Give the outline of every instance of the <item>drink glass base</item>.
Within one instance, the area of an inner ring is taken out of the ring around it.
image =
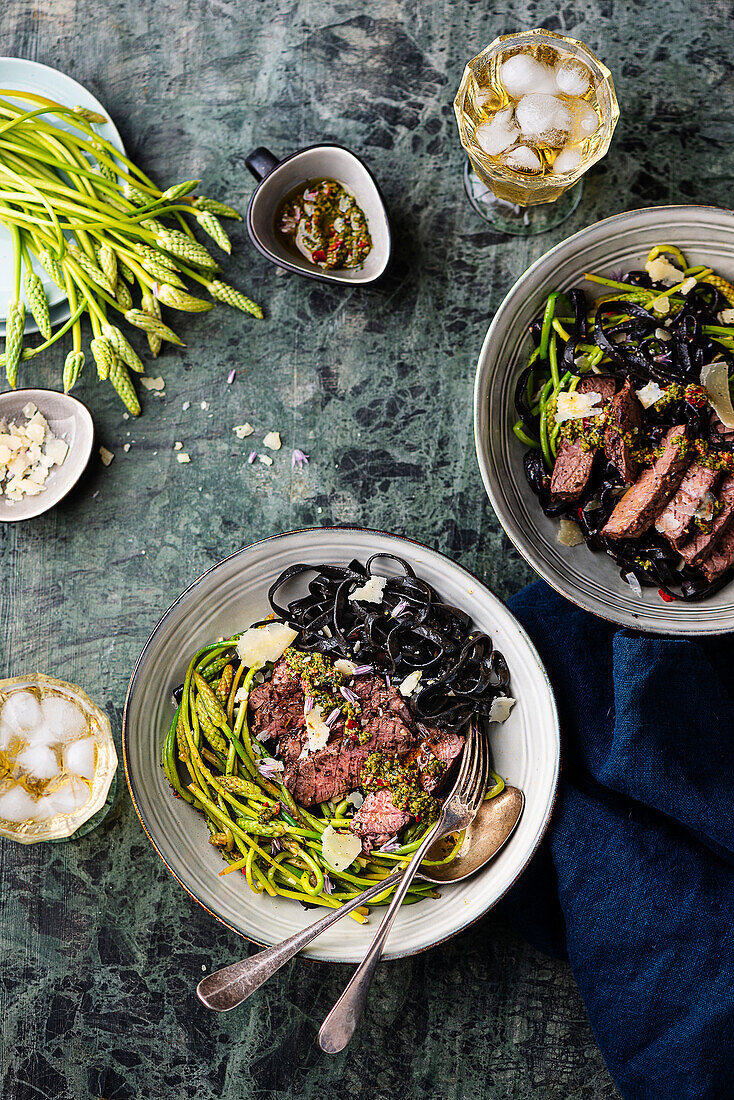
[[[579,181],[553,202],[524,207],[499,198],[480,180],[467,159],[464,166],[464,189],[473,209],[498,232],[525,237],[543,233],[559,225],[573,213],[581,200],[583,189],[583,179]]]

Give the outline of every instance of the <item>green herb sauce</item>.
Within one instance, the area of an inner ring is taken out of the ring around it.
[[[365,215],[352,194],[334,179],[322,179],[307,184],[283,202],[276,217],[276,228],[281,235],[309,260],[323,269],[353,269],[361,266],[373,247]]]

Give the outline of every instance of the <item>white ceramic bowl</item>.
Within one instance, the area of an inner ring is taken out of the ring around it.
[[[645,589],[639,599],[619,575],[619,567],[606,555],[590,551],[585,544],[568,549],[557,542],[558,521],[545,517],[523,474],[524,447],[513,434],[515,383],[532,347],[528,329],[551,291],[579,286],[591,290],[591,284],[584,284],[582,273],[608,274],[617,269],[641,268],[652,245],[673,243],[683,251],[691,264],[706,264],[728,279],[734,280],[734,213],[714,207],[672,206],[629,211],[596,223],[565,240],[536,261],[511,288],[492,321],[479,356],[474,391],[474,427],[477,458],[487,494],[506,533],[531,566],[560,593],[583,608],[613,622],[643,631],[682,635],[723,633],[734,630],[734,582],[700,603],[663,602],[655,588]]]
[[[279,162],[269,151],[261,147],[251,153],[246,162],[254,175],[262,178],[251,198],[247,214],[247,228],[253,244],[267,258],[282,268],[319,281],[352,285],[364,285],[374,282],[383,275],[390,261],[392,244],[389,222],[383,198],[374,177],[361,159],[345,147],[333,144],[321,144],[302,149]],[[353,194],[365,215],[372,241],[372,248],[361,267],[353,269],[333,269],[325,271],[285,245],[275,229],[275,218],[281,203],[297,186],[316,179],[335,179]]]
[[[342,562],[386,551],[403,557],[450,602],[469,611],[480,628],[491,635],[508,662],[516,705],[506,723],[490,727],[495,770],[526,793],[526,806],[516,832],[499,856],[471,880],[441,889],[441,898],[412,905],[400,912],[388,943],[387,957],[405,956],[440,942],[484,915],[519,877],[540,842],[553,808],[559,768],[559,731],[554,699],[543,666],[527,635],[502,602],[469,573],[439,553],[417,543],[386,534],[352,528],[329,528],[290,532],[245,547],[209,570],[179,597],[156,626],[134,669],[126,701],[123,723],[123,749],[125,768],[132,799],[147,835],[173,875],[194,899],[230,928],[259,943],[274,944],[312,922],[318,914],[289,899],[254,896],[242,875],[217,876],[223,864],[209,843],[204,821],[190,805],[173,796],[159,763],[160,748],[173,716],[171,692],[182,680],[190,655],[206,641],[238,631],[268,613],[267,589],[283,569],[296,562]],[[375,931],[375,920],[362,927],[347,917],[319,938],[306,951],[313,959],[355,962],[362,957]]]
[[[53,68],[27,59],[12,57],[0,57],[0,86],[43,96],[69,107],[82,106],[106,115],[106,110],[96,97],[71,77]],[[7,306],[13,294],[13,255],[10,235],[4,226],[0,226],[0,335],[4,335]],[[33,270],[41,277],[49,304],[52,323],[54,327],[70,317],[66,296],[49,277],[39,262],[33,259]],[[124,145],[117,129],[111,120],[104,124],[96,127],[97,132],[124,153]],[[26,314],[25,333],[34,333],[39,330],[28,308]],[[53,124],[65,129],[73,128],[58,116],[48,116]]]
[[[94,440],[94,426],[91,414],[85,405],[71,395],[44,389],[23,389],[0,392],[0,421],[26,423],[21,411],[30,401],[46,419],[54,435],[67,443],[69,448],[63,464],[52,467],[42,492],[34,496],[27,496],[18,501],[10,501],[4,496],[0,496],[0,522],[14,522],[35,518],[58,504],[75,486],[88,464]]]

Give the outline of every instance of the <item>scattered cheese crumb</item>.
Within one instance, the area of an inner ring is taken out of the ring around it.
[[[180,441],[175,441],[173,447],[174,451],[181,451],[183,447],[183,443]]]
[[[334,662],[334,669],[344,678],[351,678],[357,666],[353,662],[343,659],[339,659]]]
[[[140,379],[142,385],[149,391],[162,391],[166,385],[163,377],[159,376],[154,378],[150,378],[145,376],[141,376]]]
[[[357,810],[361,807],[364,801],[364,796],[361,791],[357,790],[349,793],[346,797],[346,801],[352,805]]]
[[[281,448],[281,442],[280,433],[273,431],[267,433],[263,440],[263,445],[271,449],[276,451]]]
[[[99,450],[100,459],[105,466],[109,466],[114,458],[114,453],[110,451],[102,445]]]
[[[662,296],[650,302],[650,309],[653,310],[656,314],[664,315],[668,313],[670,308],[670,302],[668,296]]]
[[[210,407],[209,406],[207,401],[202,401],[200,405],[200,406],[202,410],[206,410]]]
[[[348,601],[356,601],[372,603],[378,603],[382,602],[385,587],[387,582],[387,578],[379,575],[373,575],[363,586],[359,587],[349,594]]]
[[[129,452],[131,444],[128,442],[124,444],[123,449],[126,453]]]
[[[191,402],[187,400],[183,403],[182,408],[183,411],[187,411],[189,410],[191,406]]]
[[[686,295],[697,285],[697,281],[694,277],[689,277],[684,280],[681,285],[680,290],[680,294]]]
[[[176,454],[176,460],[181,464],[186,464],[191,462],[190,455],[186,452],[181,451]]]
[[[721,324],[728,325],[734,324],[734,308],[728,308],[721,311],[718,316],[718,319]]]
[[[241,439],[253,434],[254,430],[253,426],[247,422],[240,425],[234,426],[233,430],[237,437]]]
[[[273,460],[270,456],[264,455],[259,455],[259,461],[263,464],[267,466],[273,466]]]
[[[556,410],[554,415],[556,423],[561,423],[565,421],[599,415],[603,410],[599,403],[602,399],[601,394],[595,391],[583,393],[573,392],[560,392],[557,397]]]

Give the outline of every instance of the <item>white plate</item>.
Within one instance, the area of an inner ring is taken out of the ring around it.
[[[82,106],[107,115],[105,108],[87,89],[67,75],[48,66],[24,59],[0,56],[0,88],[31,92],[71,107]],[[0,335],[4,335],[7,310],[13,291],[13,253],[10,235],[4,226],[0,225]],[[52,325],[63,323],[70,315],[65,295],[49,278],[45,271],[34,257],[32,261],[34,271],[42,278],[49,303]],[[122,140],[112,121],[94,128],[100,135],[125,153]],[[27,308],[25,333],[36,333],[38,329],[30,312]],[[49,116],[55,125],[68,130],[74,128],[57,116]]]
[[[558,521],[545,517],[525,478],[522,461],[526,449],[513,434],[515,383],[532,347],[528,327],[542,309],[550,291],[578,286],[592,290],[582,279],[584,271],[606,275],[617,269],[641,268],[652,245],[673,243],[683,250],[691,265],[704,264],[730,280],[734,280],[734,213],[714,207],[696,206],[671,206],[629,211],[596,223],[564,241],[536,261],[513,286],[501,304],[490,327],[479,355],[474,392],[474,422],[476,453],[487,494],[506,533],[531,566],[560,593],[583,608],[613,622],[642,631],[681,635],[722,633],[734,631],[734,581],[702,602],[663,602],[655,588],[644,589],[640,599],[621,578],[619,568],[607,555],[591,552],[585,544],[570,549],[557,543]]]
[[[182,680],[191,654],[207,641],[239,631],[268,612],[267,590],[283,569],[297,562],[342,562],[388,552],[405,558],[447,601],[467,610],[481,629],[490,635],[507,660],[516,705],[506,723],[490,727],[495,769],[525,793],[526,805],[517,830],[503,851],[481,873],[463,883],[441,888],[441,898],[412,905],[400,911],[388,942],[387,957],[399,957],[421,951],[457,933],[487,912],[519,877],[540,842],[552,812],[558,777],[560,746],[556,708],[546,673],[530,640],[504,604],[469,573],[439,553],[410,540],[357,528],[329,528],[297,531],[267,539],[240,550],[202,575],[164,614],[140,656],[130,682],[123,719],[123,749],[125,768],[132,799],[147,835],[173,875],[197,902],[230,928],[259,943],[274,944],[317,919],[318,910],[305,910],[294,900],[253,895],[241,873],[218,877],[223,864],[208,842],[208,832],[201,816],[188,804],[173,795],[159,762],[161,746],[173,716],[171,692]],[[313,959],[354,962],[362,958],[375,930],[375,919],[363,927],[347,917],[316,940],[306,951]]]
[[[0,420],[25,423],[26,419],[22,414],[23,408],[31,401],[46,419],[54,435],[63,439],[69,447],[64,463],[52,468],[41,494],[25,497],[19,501],[9,501],[4,495],[0,497],[0,522],[15,522],[33,518],[46,512],[67,495],[78,481],[88,464],[94,439],[94,427],[91,413],[81,402],[67,394],[41,389],[19,389],[0,393]]]

